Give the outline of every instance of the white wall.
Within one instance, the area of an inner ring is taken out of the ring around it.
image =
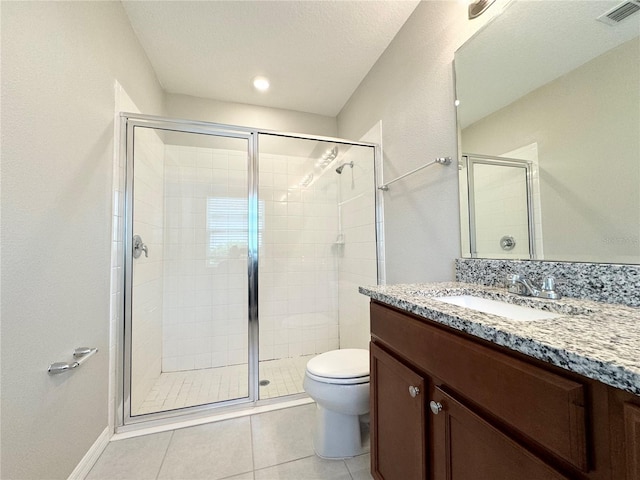
[[[144,112],[162,114],[162,94],[154,74],[131,29],[119,2],[3,2],[1,24],[2,114],[2,379],[1,421],[2,479],[66,478],[106,427],[108,419],[108,380],[111,207],[114,117],[114,82],[118,80]],[[99,347],[100,352],[75,372],[54,377],[45,373],[50,362],[71,360],[72,349],[79,346]]]
[[[454,258],[460,257],[460,239],[456,158],[457,144],[454,102],[455,96],[452,64],[454,51],[495,13],[506,2],[498,1],[480,18],[472,21],[466,20],[467,8],[464,2],[444,1],[426,1],[421,3],[365,78],[338,116],[338,135],[347,138],[359,138],[378,121],[382,121],[382,142],[384,146],[384,179],[389,180],[431,161],[436,157],[451,156],[455,160],[449,168],[436,165],[392,185],[385,195],[385,247],[387,283],[450,280],[454,278]]]
[[[295,111],[221,101],[177,94],[168,94],[164,97],[168,117],[203,121],[281,131],[333,137],[337,136],[337,118]]]

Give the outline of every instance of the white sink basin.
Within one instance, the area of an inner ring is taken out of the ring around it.
[[[468,295],[458,295],[454,296],[432,297],[436,300],[478,311],[503,317],[513,320],[520,321],[526,321],[550,319],[561,317],[562,315],[547,311],[529,307],[525,307],[504,302]]]

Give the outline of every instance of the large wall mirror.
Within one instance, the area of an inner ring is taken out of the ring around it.
[[[463,257],[531,259],[640,264],[640,10],[617,22],[609,18],[597,19],[622,3],[609,1],[513,0],[504,11],[456,52],[455,63],[461,157],[459,163]],[[632,12],[635,4],[626,7]]]

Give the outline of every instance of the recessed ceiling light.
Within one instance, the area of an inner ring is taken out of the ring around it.
[[[269,89],[270,84],[269,79],[263,76],[258,76],[253,79],[253,87],[260,91],[265,91]]]

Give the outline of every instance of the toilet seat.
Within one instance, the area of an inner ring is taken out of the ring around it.
[[[312,379],[320,382],[339,385],[347,385],[369,383],[369,354],[368,350],[360,349],[343,349],[326,352],[313,358],[307,363],[306,374]]]
[[[306,374],[308,377],[319,382],[330,384],[339,385],[352,385],[365,383],[369,383],[370,379],[369,375],[364,376],[360,377],[346,378],[339,378],[325,377],[314,375],[307,371]]]

